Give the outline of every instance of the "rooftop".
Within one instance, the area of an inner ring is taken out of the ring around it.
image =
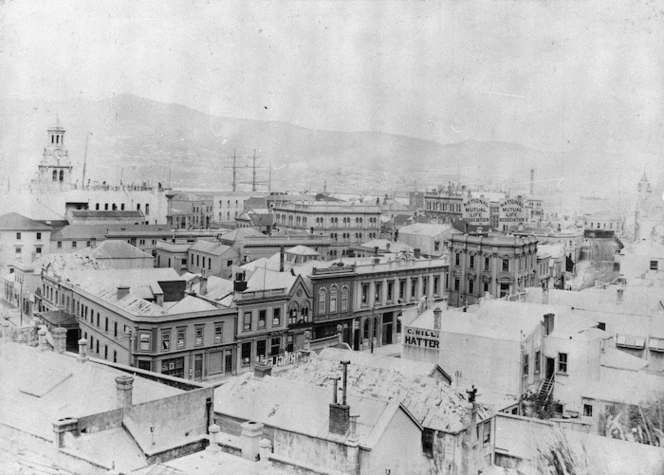
[[[217,256],[220,256],[232,248],[217,241],[197,240],[190,248],[191,251],[200,252]]]
[[[311,384],[267,376],[257,379],[251,374],[245,374],[230,381],[215,390],[215,411],[238,419],[255,421],[270,426],[318,438],[341,442],[345,441],[346,437],[329,432],[329,404],[333,401],[330,389]],[[380,434],[374,434],[377,430],[382,432],[381,420],[392,417],[394,409],[387,401],[355,395],[351,393],[348,398],[348,403],[353,414],[358,414],[357,429],[360,445],[367,447],[372,447]]]
[[[319,358],[313,358],[303,364],[286,371],[278,373],[278,377],[293,381],[304,382],[327,388],[324,394],[329,394],[334,378],[342,375],[340,360],[351,360],[347,373],[349,395],[369,397],[387,401],[398,401],[425,427],[446,432],[455,433],[464,429],[466,423],[465,419],[470,407],[464,397],[445,382],[429,375],[434,369],[436,365],[414,362],[385,356],[367,355],[347,350],[325,349]]]
[[[435,237],[441,234],[454,234],[459,233],[452,226],[451,224],[441,224],[419,223],[415,223],[403,227],[399,229],[399,235],[408,234],[412,234]]]
[[[286,253],[294,255],[305,256],[317,256],[320,254],[313,249],[307,246],[301,245],[296,246],[285,250]]]
[[[76,218],[86,219],[87,218],[144,218],[143,212],[138,210],[72,210],[71,215]]]
[[[51,227],[39,222],[26,217],[17,213],[12,212],[6,214],[0,215],[0,231],[52,231]]]
[[[94,247],[90,247],[77,252],[83,256],[89,256],[96,259],[152,259],[151,255],[126,242],[122,241],[110,240],[112,241],[105,241]]]
[[[91,361],[79,365],[73,356],[51,352],[42,352],[37,348],[3,341],[0,347],[0,400],[4,401],[0,407],[0,422],[51,440],[53,436],[52,422],[65,417],[77,418],[118,408],[117,403],[115,378],[127,373]],[[133,390],[133,403],[138,404],[182,393],[181,390],[139,377],[134,377]]]

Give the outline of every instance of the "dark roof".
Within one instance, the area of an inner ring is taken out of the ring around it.
[[[398,214],[394,216],[393,221],[395,225],[404,225],[409,224],[412,220],[413,216],[412,215],[404,214]]]
[[[0,230],[11,231],[52,231],[52,228],[38,221],[33,220],[17,213],[12,212],[6,214],[0,215]]]
[[[63,227],[51,235],[51,241],[70,240],[87,240],[92,239],[103,240],[106,238],[106,234],[109,229],[109,226],[104,224],[76,224]]]
[[[59,311],[48,311],[39,313],[40,316],[50,324],[55,326],[72,327],[78,327],[78,323],[75,317],[66,312],[57,310]]]
[[[130,218],[140,218],[144,217],[143,211],[138,210],[73,210],[71,213],[73,217],[80,218],[121,218],[125,217]]]
[[[266,197],[250,197],[245,201],[244,206],[244,210],[250,210],[256,208],[267,208],[267,201]]]

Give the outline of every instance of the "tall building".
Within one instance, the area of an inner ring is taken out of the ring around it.
[[[276,202],[273,208],[275,226],[281,230],[285,229],[304,230],[314,234],[329,236],[332,241],[327,258],[333,258],[345,256],[349,247],[354,244],[362,243],[379,237],[381,210],[380,206],[359,203],[320,201],[286,202]]]
[[[487,293],[496,298],[500,298],[523,291],[525,287],[538,285],[537,278],[537,239],[527,236],[519,237],[511,235],[472,235],[465,234],[450,236],[450,268],[448,284],[448,304],[457,307],[475,303]]]

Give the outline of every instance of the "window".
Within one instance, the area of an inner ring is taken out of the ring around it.
[[[280,353],[281,339],[282,338],[272,338],[271,343],[271,351],[270,356],[275,356],[279,354]]]
[[[460,280],[457,278],[455,278],[454,281],[454,289],[455,291],[459,291],[460,285]]]
[[[266,340],[260,340],[256,342],[256,356],[258,361],[259,361],[265,358],[266,354]]]
[[[440,242],[438,241],[434,241],[434,251],[439,251],[440,249]]]
[[[483,443],[489,443],[491,438],[491,421],[489,420],[484,423],[483,428]]]
[[[161,337],[161,347],[162,351],[165,351],[170,349],[171,330],[169,329],[167,330],[162,330]]]
[[[243,343],[241,347],[241,362],[242,366],[246,366],[250,365],[251,361],[251,342],[246,342],[248,343]]]
[[[654,260],[650,261],[650,270],[658,270],[658,262],[659,261]]]
[[[490,259],[489,257],[485,257],[484,262],[484,266],[487,271],[490,267]]]
[[[375,291],[374,300],[377,304],[381,302],[382,292],[382,285],[380,282],[376,282],[375,285]]]
[[[281,325],[281,308],[277,307],[273,309],[273,321],[272,325],[273,327],[277,327]]]
[[[330,291],[329,308],[329,312],[332,313],[336,313],[337,311],[337,305],[338,291],[336,287],[332,287]]]
[[[529,355],[527,354],[524,355],[523,364],[523,375],[526,376],[529,374]]]
[[[251,331],[252,327],[252,312],[248,311],[243,314],[244,323],[243,327],[244,331]]]
[[[583,410],[585,418],[586,417],[592,417],[593,415],[593,406],[589,404],[584,404]]]
[[[37,240],[41,240],[42,236],[42,233],[41,232],[37,232],[36,234],[36,238]]]
[[[222,342],[223,330],[223,323],[217,323],[216,325],[215,323],[214,343],[220,343]]]
[[[455,265],[458,266],[460,265],[460,255],[459,253],[455,253]]]
[[[146,331],[141,331],[143,332],[139,332],[139,349],[142,351],[150,351],[151,349],[151,333]]]
[[[361,292],[361,303],[365,306],[368,302],[368,296],[369,284],[362,284]]]
[[[403,300],[405,300],[406,285],[406,281],[404,280],[400,280],[399,285],[399,298]]]
[[[567,373],[567,363],[568,357],[567,353],[559,353],[558,356],[558,371],[562,373]]]
[[[42,247],[36,247],[36,253],[37,255],[41,255],[42,253]]]
[[[348,311],[348,287],[343,286],[341,294],[341,311],[344,312]]]
[[[204,339],[204,327],[202,326],[197,326],[195,329],[195,346],[199,346],[203,345]]]
[[[161,365],[161,373],[167,375],[183,378],[184,376],[184,356],[179,358],[175,358],[162,360]],[[149,362],[147,362],[149,367]],[[139,364],[141,363],[139,360]]]
[[[475,256],[471,255],[469,261],[469,266],[470,268],[474,268]]]
[[[62,248],[62,243],[61,241],[57,241],[57,248],[60,249]]]
[[[319,297],[318,301],[319,307],[319,313],[321,314],[325,313],[326,309],[326,290],[322,287],[319,291]]]
[[[433,457],[434,437],[434,431],[429,429],[424,429],[421,436],[422,438],[422,449],[424,454],[428,457]]]
[[[412,280],[411,278],[411,298],[416,298],[417,296],[417,285],[418,281],[417,278],[413,278]]]
[[[502,258],[502,271],[504,272],[508,272],[509,270],[509,259],[504,258],[503,260]]]
[[[540,351],[536,351],[535,354],[535,367],[534,369],[535,373],[539,373],[540,372],[541,364],[541,353]]]
[[[116,363],[117,363],[117,352],[115,349],[113,352],[113,362]]]
[[[258,327],[259,329],[267,327],[266,326],[266,310],[263,309],[259,311]]]
[[[470,279],[469,278],[468,285],[468,293],[473,294],[474,292],[474,280]]]
[[[177,348],[180,349],[185,348],[186,342],[186,338],[185,340],[186,334],[186,329],[184,328],[178,328],[177,333]]]
[[[440,295],[440,277],[438,276],[434,276],[433,281],[433,292],[435,296]]]
[[[105,332],[108,332],[109,325],[109,321],[107,316],[105,319]]]
[[[16,240],[21,240],[21,232],[17,232],[16,235]]]
[[[104,345],[104,359],[108,359],[108,346],[106,345]]]

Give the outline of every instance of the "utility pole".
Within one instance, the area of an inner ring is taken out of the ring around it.
[[[23,325],[23,283],[21,280],[20,285],[20,294],[19,298],[20,314],[20,327],[24,326]]]
[[[232,189],[233,192],[237,191],[236,190],[236,183],[237,185],[236,176],[236,172],[237,168],[236,163],[236,151],[234,148],[233,155],[233,163],[232,167],[224,167],[227,168],[232,168],[233,172]]]
[[[89,131],[86,137],[86,141],[84,155],[84,161],[82,175],[82,187],[85,187],[86,172],[87,160],[87,156],[88,148],[89,136],[93,134]]]

